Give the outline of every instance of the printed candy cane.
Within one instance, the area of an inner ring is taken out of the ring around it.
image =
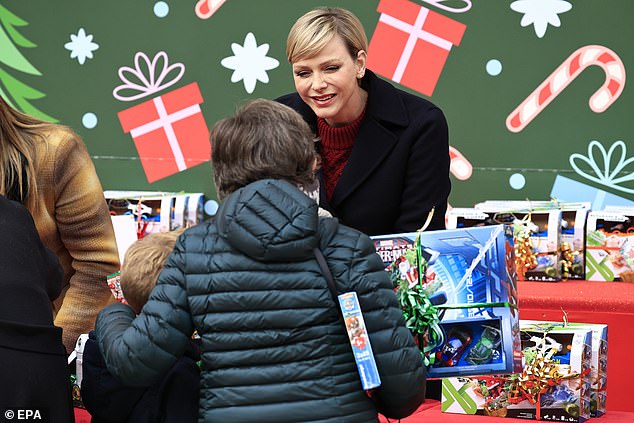
[[[199,0],[195,7],[195,12],[198,17],[202,19],[208,19],[224,4],[226,0]]]
[[[450,162],[450,171],[454,176],[460,180],[465,180],[469,179],[472,174],[472,165],[455,147],[449,146]]]
[[[519,132],[525,127],[586,68],[592,65],[600,66],[606,72],[606,80],[602,87],[591,96],[589,103],[591,110],[597,113],[605,111],[620,95],[623,90],[625,82],[625,68],[620,58],[611,50],[603,46],[595,45],[589,45],[578,49],[570,56],[532,93],[506,118],[506,126],[512,132]]]

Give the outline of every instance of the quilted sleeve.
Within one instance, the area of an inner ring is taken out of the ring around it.
[[[372,241],[365,235],[359,233],[348,268],[350,284],[357,293],[370,339],[371,344],[381,379],[381,385],[373,395],[378,412],[389,418],[403,418],[414,412],[424,400],[426,388],[426,371],[420,351],[416,345],[410,331],[406,328],[404,320],[390,281],[382,261],[375,251]]]
[[[184,256],[181,238],[176,245],[159,277],[158,281],[141,313],[136,317],[130,307],[119,303],[108,306],[98,316],[96,326],[97,339],[109,371],[126,384],[133,386],[148,386],[155,382],[168,371],[185,350],[193,331],[193,325],[185,289],[185,278],[181,269],[184,268]]]

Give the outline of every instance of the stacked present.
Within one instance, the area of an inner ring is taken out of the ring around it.
[[[103,192],[108,204],[115,232],[120,261],[123,262],[124,255],[130,245],[147,234],[155,232],[164,232],[181,229],[193,226],[201,222],[204,217],[204,198],[202,193],[178,193],[147,191],[117,191],[112,190]],[[115,283],[108,282],[117,299]],[[115,276],[111,275],[114,281]]]
[[[442,411],[450,413],[473,414],[553,421],[582,422],[593,416],[601,416],[605,411],[605,390],[607,379],[607,325],[561,324],[549,322],[520,321],[524,366],[520,372],[504,375],[447,378],[443,380],[442,393]]]
[[[516,265],[519,280],[556,281],[564,279],[585,279],[585,223],[589,208],[589,203],[564,203],[548,201],[529,202],[525,201],[488,201],[477,204],[472,208],[456,208],[447,212],[447,228],[453,228],[501,224],[511,224],[514,230]]]
[[[497,225],[485,227],[400,234],[373,237],[377,252],[381,256],[392,279],[407,324],[417,340],[428,366],[428,376],[432,378],[462,375],[498,374],[518,371],[521,367],[521,358],[512,230],[509,226]]]
[[[586,276],[588,280],[601,281],[625,281],[634,282],[634,207],[612,208],[607,208],[603,211],[593,211],[589,213],[587,227],[586,268]]]

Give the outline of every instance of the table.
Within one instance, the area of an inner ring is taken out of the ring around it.
[[[511,422],[518,423],[531,421],[526,419],[508,418],[502,419],[498,417],[479,416],[456,414],[442,413],[440,407],[440,402],[433,400],[426,400],[426,402],[414,413],[409,417],[400,420],[400,423],[494,423]],[[630,423],[634,422],[634,412],[622,411],[609,411],[595,422],[600,423]],[[381,416],[380,423],[395,423],[399,420],[392,419],[388,420]],[[595,421],[592,419],[587,422]]]
[[[634,347],[634,283],[622,282],[575,281],[569,280],[558,282],[542,282],[522,281],[518,282],[520,318],[551,321],[563,321],[565,315],[569,322],[590,323],[602,323],[608,325],[608,362],[607,411],[625,411],[634,412],[634,397],[630,390],[634,376],[634,360],[630,361]]]

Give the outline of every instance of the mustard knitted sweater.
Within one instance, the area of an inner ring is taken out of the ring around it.
[[[44,136],[45,141],[37,146],[37,168],[38,210],[31,210],[39,234],[44,244],[57,255],[64,270],[64,280],[61,294],[53,303],[55,325],[63,327],[63,340],[68,352],[72,351],[78,336],[94,328],[95,318],[99,311],[114,299],[106,283],[106,276],[119,270],[120,265],[112,223],[99,179],[92,161],[82,140],[69,128],[57,125]]]

